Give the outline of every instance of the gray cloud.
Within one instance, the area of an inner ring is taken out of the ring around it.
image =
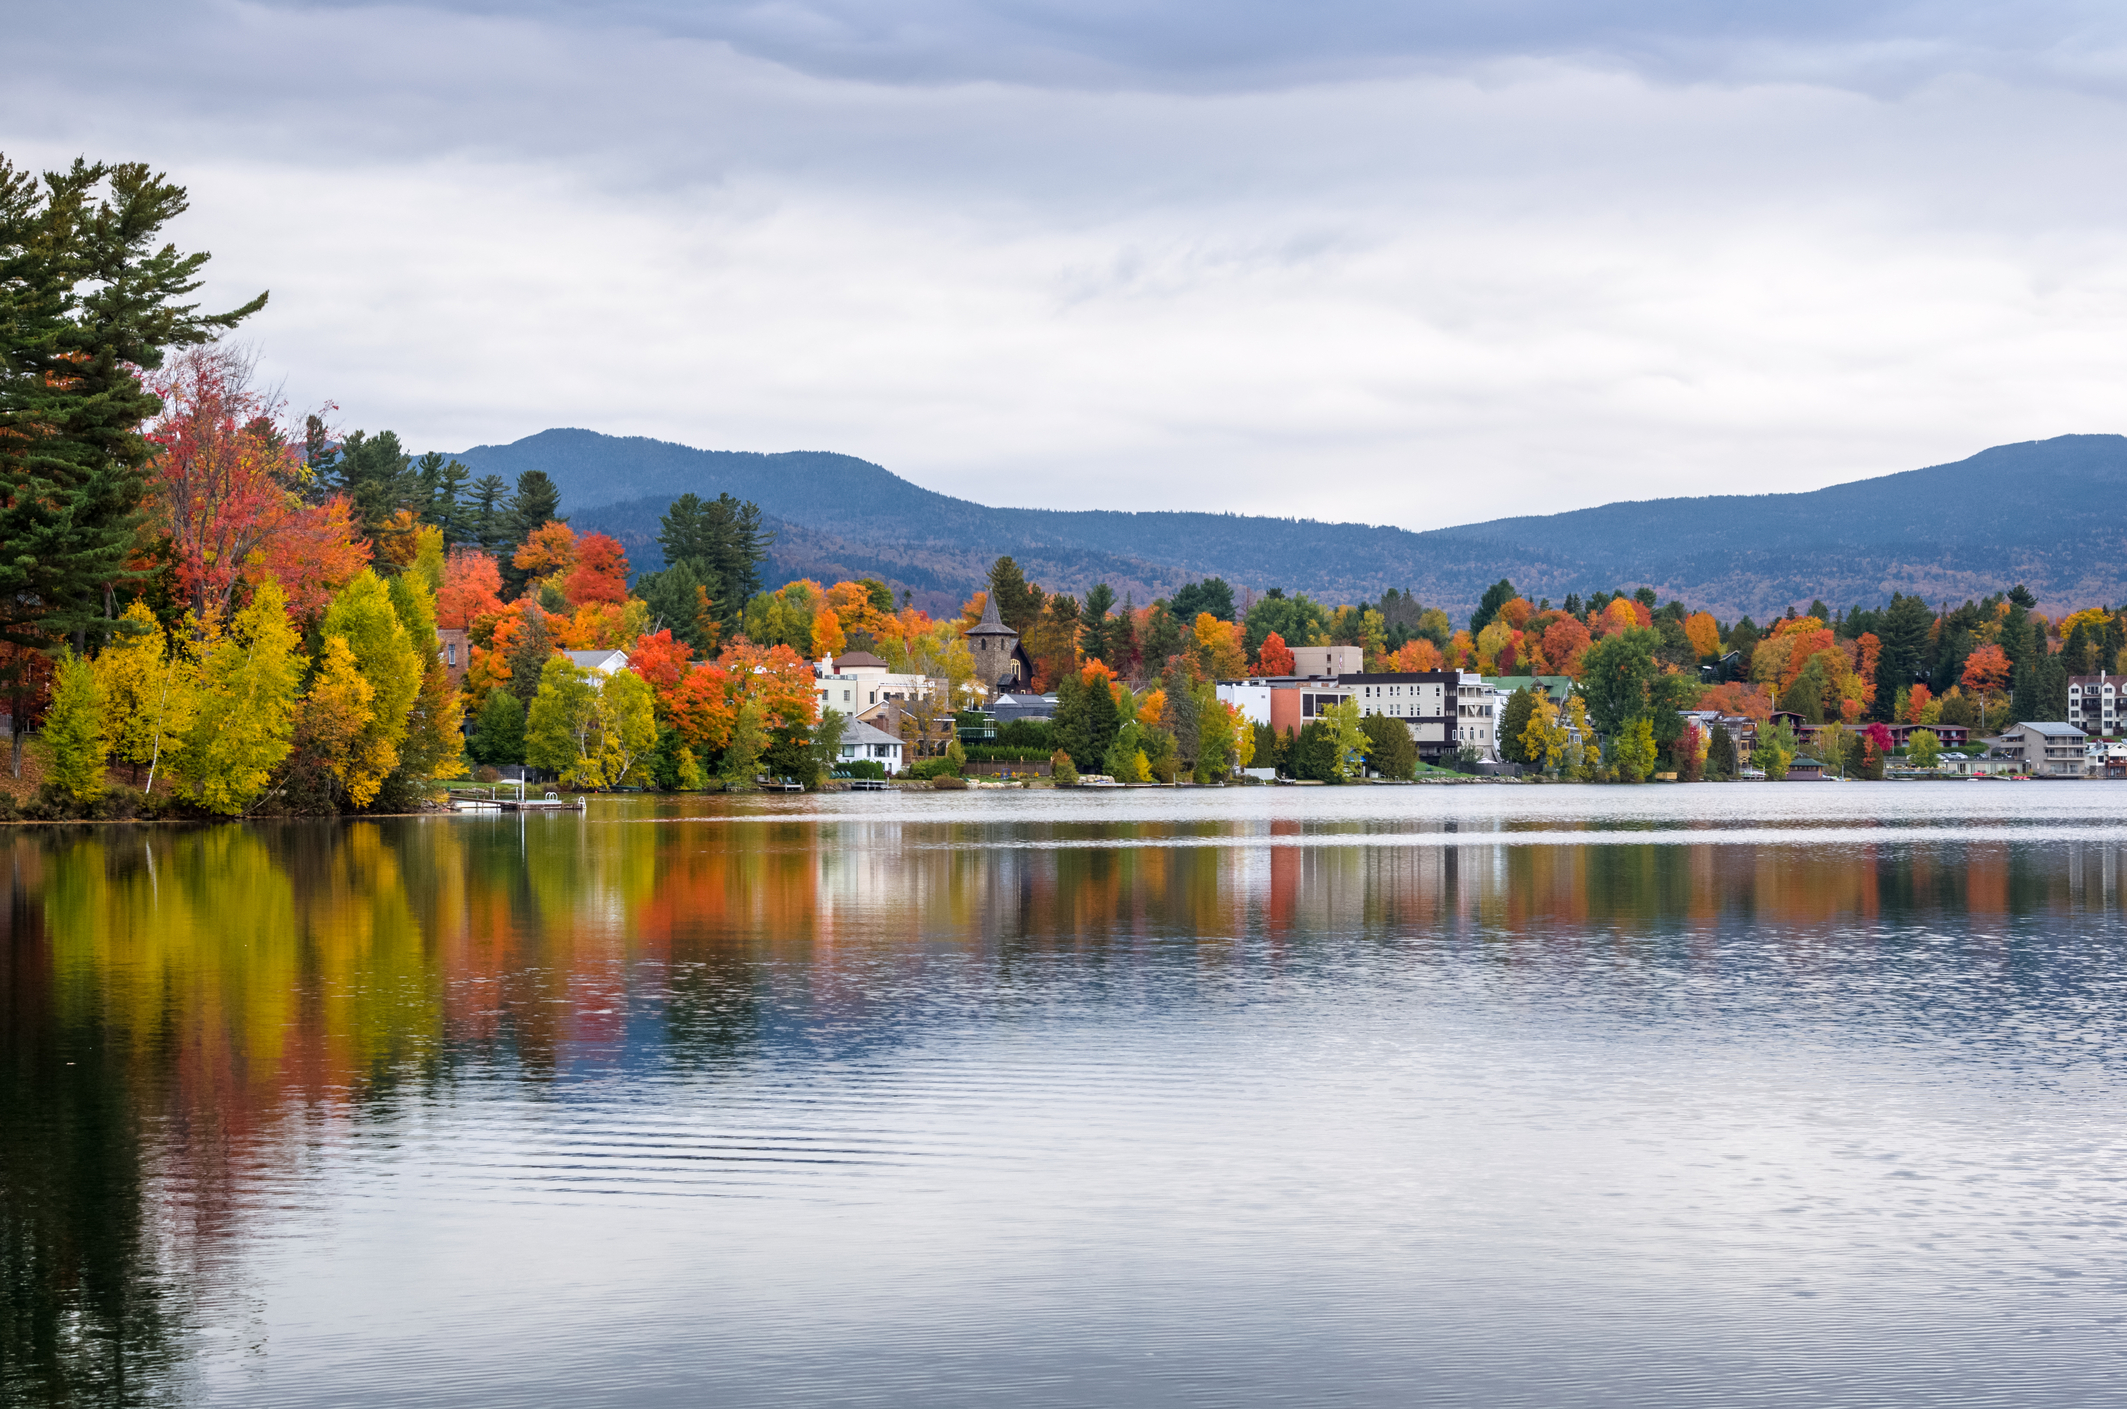
[[[976,0],[827,0],[733,3],[710,0],[442,0],[427,7],[486,16],[533,17],[593,32],[620,27],[651,35],[711,40],[803,72],[882,82],[999,81],[1063,85],[1234,86],[1328,81],[1525,58],[1600,63],[1674,80],[1796,78],[1870,86],[1905,85],[1949,72],[2083,71],[2127,33],[2118,7],[2064,0],[2022,5],[1804,0],[1782,5],[1688,0],[1594,3],[1589,0],[1316,0],[1249,0],[1212,5],[1198,0],[1051,0],[1050,4]]]
[[[217,296],[276,290],[253,336],[299,401],[337,400],[348,425],[393,425],[421,445],[461,446],[569,423],[728,448],[840,448],[973,498],[1060,506],[1225,507],[1429,524],[1648,494],[1827,483],[2062,431],[2113,429],[2127,295],[2127,216],[2114,172],[2127,121],[2112,92],[2116,21],[2097,9],[1949,7],[1463,6],[697,6],[325,7],[185,0],[135,9],[48,6],[14,28],[21,58],[0,105],[11,156],[144,156],[194,188],[184,242],[214,249]]]

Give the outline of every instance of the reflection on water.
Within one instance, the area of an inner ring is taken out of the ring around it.
[[[1078,799],[1053,794],[596,804],[586,817],[1,832],[6,1016],[0,1087],[0,1398],[21,1403],[1374,1402],[2081,1402],[2119,1387],[2123,941],[2116,789],[1889,786],[1284,791]]]

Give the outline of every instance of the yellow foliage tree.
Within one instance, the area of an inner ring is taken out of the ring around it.
[[[395,761],[373,728],[375,689],[362,674],[346,639],[331,635],[326,641],[310,688],[299,706],[298,727],[309,746],[314,745],[330,762],[330,771],[355,807],[367,807],[375,798]]]
[[[134,601],[121,619],[132,629],[116,637],[95,660],[94,666],[103,695],[105,725],[114,756],[134,766],[136,782],[141,767],[147,768],[146,788],[152,791],[156,772],[163,758],[175,752],[187,732],[197,699],[192,661],[181,651],[172,651],[165,634],[144,602]]]
[[[285,599],[277,582],[267,578],[256,585],[251,603],[236,615],[225,632],[213,620],[205,625],[190,728],[171,770],[201,807],[228,815],[239,815],[264,791],[273,772],[289,753],[298,679],[298,638],[287,617]]]
[[[412,709],[420,693],[426,670],[384,584],[373,571],[363,570],[335,597],[320,626],[322,637],[344,639],[360,673],[372,688],[371,715],[357,746],[363,772],[360,782],[344,778],[350,798],[374,798],[385,776],[400,765],[401,745],[407,740]],[[375,770],[374,787],[365,770]]]

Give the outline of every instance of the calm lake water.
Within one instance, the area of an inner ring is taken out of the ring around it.
[[[10,1404],[416,1405],[2095,1404],[2127,1394],[2127,786],[1964,783],[1581,788],[1386,788],[593,801],[588,815],[166,829],[1,829],[0,1400]]]

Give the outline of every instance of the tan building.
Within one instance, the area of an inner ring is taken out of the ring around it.
[[[2083,730],[2067,723],[2040,722],[2018,724],[1988,742],[1991,748],[2017,761],[2025,773],[2035,776],[2067,778],[2087,776],[2087,736]]]

